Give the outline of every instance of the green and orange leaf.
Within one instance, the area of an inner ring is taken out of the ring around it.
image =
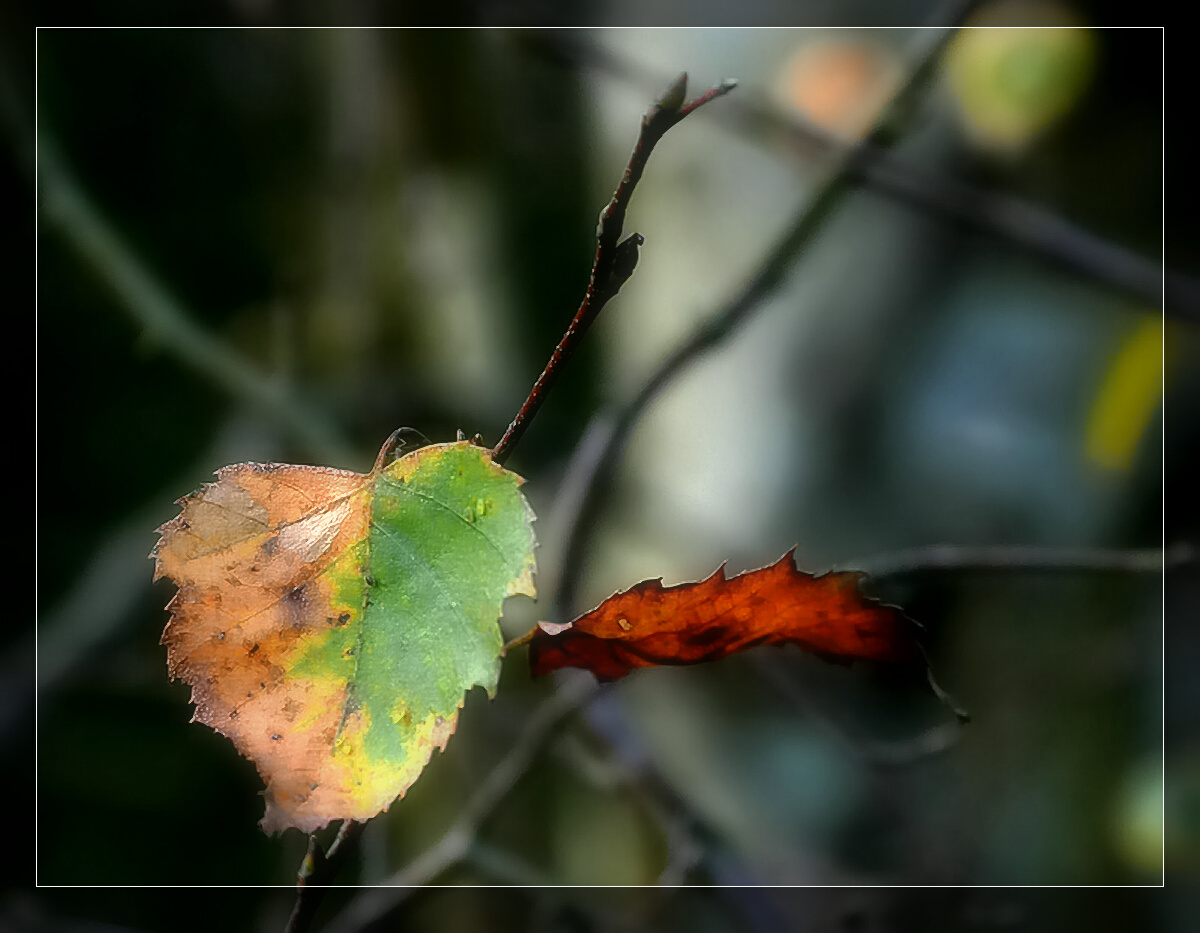
[[[442,748],[453,733],[465,692],[477,684],[494,693],[502,644],[498,618],[507,595],[534,595],[533,514],[518,488],[523,480],[492,462],[488,451],[464,441],[425,447],[365,474],[323,468],[274,464],[239,464],[218,470],[216,482],[181,500],[182,514],[160,528],[155,578],[168,577],[178,586],[164,636],[170,673],[191,685],[196,719],[227,735],[256,766],[266,785],[265,831],[297,827],[309,833],[337,819],[365,820],[384,810],[416,780],[435,748]]]
[[[541,623],[529,636],[530,665],[535,677],[566,666],[589,670],[603,681],[616,680],[639,668],[661,665],[681,665],[715,660],[758,645],[795,644],[830,660],[845,662],[860,660],[921,664],[924,658],[915,637],[916,625],[899,610],[860,594],[861,572],[843,572],[812,576],[796,569],[791,551],[773,565],[726,579],[723,566],[703,581],[664,587],[660,580],[647,580],[611,597],[570,624]]]

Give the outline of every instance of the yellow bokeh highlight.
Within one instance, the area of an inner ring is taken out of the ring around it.
[[[1164,325],[1161,317],[1147,316],[1125,340],[1111,361],[1092,406],[1086,429],[1085,449],[1088,460],[1108,470],[1128,471],[1132,466],[1140,440],[1163,398],[1164,362]]]
[[[1078,19],[1071,10],[1053,3],[1030,4],[1021,0],[1010,0],[987,6],[958,33],[947,50],[944,67],[961,123],[969,138],[979,147],[1005,154],[1019,152],[1075,106],[1092,79],[1097,42],[1090,31],[1077,25]],[[1033,26],[1007,28],[1006,23],[1037,23]]]
[[[1164,817],[1165,809],[1162,759],[1142,762],[1127,775],[1117,797],[1112,826],[1114,851],[1131,868],[1147,875],[1159,875],[1163,872],[1164,852]]]

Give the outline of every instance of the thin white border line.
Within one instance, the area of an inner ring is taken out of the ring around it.
[[[1161,422],[1160,451],[1160,521],[1162,550],[1166,554],[1166,414],[1167,398],[1166,394],[1167,328],[1165,290],[1166,258],[1166,89],[1165,28],[1161,33],[1160,58],[1162,72],[1160,95],[1160,253],[1162,259],[1160,274],[1160,315],[1163,323],[1160,374]],[[1166,567],[1164,561],[1160,597],[1161,616],[1160,655],[1160,772],[1161,794],[1160,825],[1160,885],[1165,887],[1166,869],[1166,722]]]
[[[35,581],[40,580],[40,545],[38,513],[40,498],[40,447],[38,407],[37,402],[40,383],[40,349],[38,340],[40,319],[39,275],[40,271],[40,128],[39,124],[40,108],[38,46],[38,31],[41,27],[35,26],[33,39],[34,51],[34,93],[33,108],[34,130],[34,307],[35,383],[34,389],[35,511],[34,529],[35,541]],[[39,597],[40,587],[35,586],[34,679],[34,824],[33,838],[35,887],[39,887],[40,855],[39,845],[40,785],[39,712],[40,692],[38,683],[40,614]]]
[[[1163,260],[1159,283],[1162,306],[1159,310],[1164,322],[1159,385],[1163,400],[1163,431],[1159,441],[1160,465],[1159,488],[1164,490],[1159,502],[1160,544],[1166,550],[1166,304],[1166,27],[1158,25],[1081,25],[1076,26],[988,25],[966,27],[972,29],[1022,29],[1159,30],[1162,40],[1159,102],[1162,181],[1159,196],[1159,245]],[[38,290],[41,266],[41,182],[40,69],[38,62],[38,33],[42,30],[68,30],[75,26],[34,25],[34,533],[34,579],[40,578],[37,506],[40,494],[40,438],[38,434],[37,391],[41,381],[39,331],[41,300]],[[1162,875],[1157,885],[869,885],[881,889],[911,889],[915,887],[942,887],[947,890],[962,889],[1086,889],[1117,887],[1121,889],[1156,889],[1166,885],[1166,567],[1159,587],[1162,610],[1159,668],[1160,675],[1159,740],[1163,769],[1159,779],[1164,802],[1159,817]],[[116,886],[131,889],[211,889],[215,887],[294,890],[294,885],[250,885],[228,884],[184,885],[146,885],[42,884],[38,879],[41,863],[36,819],[41,811],[38,730],[40,719],[40,693],[37,689],[37,672],[41,669],[37,620],[41,618],[35,585],[34,606],[34,886],[38,889],[109,889]],[[848,30],[939,29],[943,26],[865,25],[770,26],[758,25],[642,26],[598,25],[558,26],[537,28],[559,30],[780,30]],[[440,26],[301,25],[151,26],[99,25],[90,29],[115,30],[251,30],[444,29]],[[453,26],[457,29],[518,30],[529,26]],[[738,885],[752,887],[859,887],[855,885]],[[586,887],[639,887],[643,885],[576,885]],[[459,885],[426,884],[421,887],[455,887]],[[507,885],[478,884],[473,887],[511,887]],[[395,885],[342,885],[349,887],[374,887]]]

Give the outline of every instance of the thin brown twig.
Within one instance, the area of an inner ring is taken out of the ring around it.
[[[571,485],[579,499],[562,507],[568,524],[558,593],[551,606],[551,622],[570,618],[588,540],[611,475],[635,426],[660,392],[696,360],[728,339],[780,286],[797,259],[824,229],[825,224],[852,190],[860,162],[868,151],[886,148],[896,143],[908,115],[933,77],[940,54],[955,30],[942,30],[922,52],[909,77],[883,111],[874,128],[860,144],[849,151],[841,163],[796,216],[750,278],[721,308],[666,357],[633,397],[613,413],[602,413],[596,420],[603,430],[603,443],[595,442],[591,428],[583,435],[589,440],[589,459],[574,457],[571,465],[582,473],[581,478],[573,478]]]
[[[877,192],[933,216],[940,217],[1008,243],[1065,270],[1113,288],[1133,298],[1163,308],[1166,315],[1193,322],[1200,321],[1200,279],[1177,270],[1164,269],[1161,262],[1097,234],[1040,205],[971,186],[952,177],[927,172],[895,154],[876,147],[863,146],[853,169],[856,179]],[[752,92],[712,116],[758,145],[776,144],[803,158],[845,159],[851,147],[844,139]],[[570,66],[590,67],[615,78],[643,86],[661,79],[651,70],[578,35],[535,33],[522,39]]]
[[[328,850],[323,850],[316,834],[310,834],[308,841],[308,848],[297,875],[297,897],[284,933],[303,933],[309,929],[319,907],[327,893],[327,889],[353,851],[367,823],[347,820],[341,825],[333,842]]]
[[[597,231],[598,244],[588,285],[584,298],[563,336],[512,422],[492,451],[492,460],[502,464],[529,426],[557,379],[563,367],[572,356],[589,328],[607,302],[613,298],[632,274],[638,259],[638,250],[644,241],[640,234],[634,233],[620,241],[628,205],[654,147],[667,131],[701,106],[727,93],[737,85],[735,81],[724,81],[685,105],[687,75],[683,72],[643,117],[637,141],[612,198],[600,215]]]

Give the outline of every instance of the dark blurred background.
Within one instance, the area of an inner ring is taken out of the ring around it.
[[[726,76],[742,86],[671,131],[653,155],[627,224],[647,237],[637,274],[604,314],[508,465],[524,475],[538,521],[542,597],[558,584],[579,447],[595,417],[629,398],[670,351],[727,302],[837,165],[836,154],[783,131],[794,120],[847,145],[860,137],[934,35],[911,29],[506,30],[42,29],[33,44],[19,13],[4,34],[5,198],[22,211],[37,189],[37,642],[27,614],[4,631],[2,729],[9,799],[36,818],[35,878],[40,885],[246,885],[177,913],[167,891],[9,890],[0,923],[19,930],[276,930],[288,913],[291,884],[306,840],[262,834],[258,776],[225,739],[189,721],[188,688],[167,680],[160,636],[171,585],[150,583],[154,529],[221,464],[271,459],[367,470],[382,439],[404,424],[439,442],[460,429],[495,444],[575,309],[588,279],[596,219],[624,165],[643,110],[684,69],[695,93]],[[1049,567],[883,572],[870,588],[924,624],[938,678],[975,716],[961,731],[923,686],[880,669],[833,667],[790,650],[761,649],[714,665],[641,672],[602,693],[543,743],[510,793],[486,816],[466,857],[429,880],[446,885],[544,885],[548,887],[415,892],[371,929],[704,930],[1062,929],[1185,928],[1190,904],[1152,890],[1094,892],[1099,900],[1011,890],[774,892],[754,889],[557,889],[556,885],[1159,885],[1200,868],[1200,740],[1195,682],[1195,564],[1156,571],[1152,549],[1171,544],[1195,541],[1196,510],[1162,491],[1194,475],[1198,398],[1195,286],[1174,307],[1105,262],[1090,272],[863,183],[844,198],[768,300],[719,347],[675,379],[645,413],[587,529],[572,611],[650,576],[673,582],[764,566],[795,544],[801,569],[886,568],[898,553],[935,544],[1020,546]],[[1021,205],[1154,270],[1163,250],[1163,32],[1091,28],[1107,11],[1084,4],[982,4],[973,23],[1033,22],[1073,29],[963,31],[944,52],[893,153],[922,177]],[[405,799],[371,824],[342,882],[380,884],[438,840],[556,684],[530,681],[520,651],[506,660],[497,700],[470,694],[457,733]],[[1200,266],[1196,232],[1168,226],[1167,266],[1187,276]],[[269,0],[214,5],[215,21],[260,26],[281,15]],[[891,15],[863,2],[848,11],[817,4],[808,19],[887,24]],[[505,632],[515,635],[549,612],[546,599],[506,606]],[[1110,569],[1057,567],[1061,547]],[[322,920],[336,916],[354,892],[337,893]]]

